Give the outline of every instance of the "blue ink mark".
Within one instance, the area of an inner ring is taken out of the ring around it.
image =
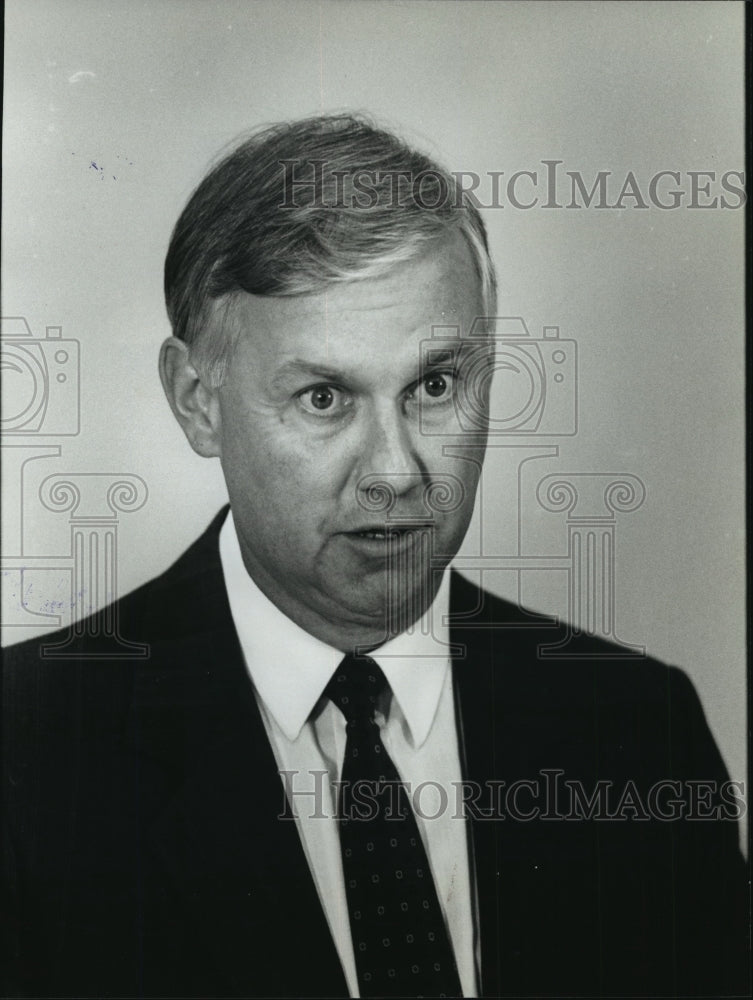
[[[65,607],[66,602],[58,600],[53,600],[51,599],[44,602],[41,609],[44,614],[53,614],[62,611]]]

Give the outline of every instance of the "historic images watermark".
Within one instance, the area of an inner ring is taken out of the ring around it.
[[[283,176],[283,198],[279,207],[286,209],[298,208],[303,204],[312,209],[393,209],[413,205],[429,210],[461,208],[467,199],[479,209],[613,209],[669,210],[682,209],[740,209],[746,204],[745,173],[740,170],[663,169],[646,176],[631,170],[620,172],[607,169],[587,172],[568,169],[562,159],[541,159],[534,169],[449,172],[456,182],[452,189],[441,172],[429,169],[420,172],[368,169],[328,170],[324,159],[287,159],[279,161]],[[325,183],[326,176],[334,178],[334,186]]]
[[[745,783],[741,781],[662,778],[648,785],[629,779],[618,781],[601,779],[589,782],[567,776],[561,768],[540,769],[534,777],[520,778],[510,782],[499,780],[482,783],[466,780],[443,783],[429,779],[413,786],[411,782],[362,780],[353,783],[330,779],[328,770],[280,770],[284,805],[278,819],[336,819],[367,823],[381,814],[388,820],[402,819],[407,804],[421,820],[433,821],[445,816],[459,820],[530,822],[536,820],[571,822],[584,821],[620,822],[737,821],[746,815]]]

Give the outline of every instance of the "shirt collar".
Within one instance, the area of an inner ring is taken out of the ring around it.
[[[233,620],[251,679],[266,708],[289,740],[296,740],[344,654],[306,632],[285,615],[262,593],[245,568],[231,510],[220,532],[220,557]],[[445,571],[435,601],[411,631],[402,633],[370,653],[388,678],[396,702],[408,725],[412,742],[417,748],[426,740],[435,717],[449,665],[447,616],[449,612],[449,574]]]

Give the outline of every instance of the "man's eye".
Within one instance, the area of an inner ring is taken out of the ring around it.
[[[424,381],[425,388],[428,395],[434,397],[439,397],[445,394],[448,388],[447,381],[442,374],[434,374],[427,377]]]
[[[456,373],[447,371],[448,372],[433,372],[425,376],[419,385],[419,390],[423,390],[423,394],[426,402],[429,403],[433,400],[442,401],[449,400],[454,393],[456,380]]]
[[[347,403],[344,392],[333,386],[323,384],[306,389],[298,395],[298,399],[305,411],[316,415],[329,416],[338,413]]]

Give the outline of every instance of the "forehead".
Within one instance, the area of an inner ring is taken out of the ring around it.
[[[421,258],[398,265],[384,276],[330,286],[318,294],[290,297],[264,297],[241,294],[234,305],[233,323],[237,324],[238,339],[233,365],[244,360],[269,369],[297,360],[337,366],[380,359],[385,364],[415,357],[417,341],[431,336],[432,325],[457,326],[462,334],[467,334],[481,307],[480,282],[465,241],[458,235],[430,249]]]

